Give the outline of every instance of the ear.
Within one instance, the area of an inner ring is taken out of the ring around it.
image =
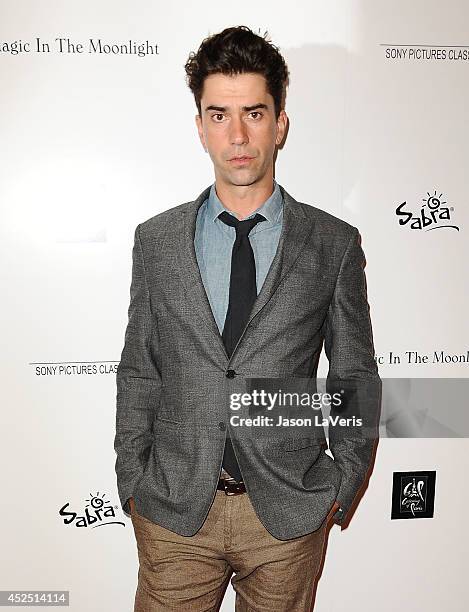
[[[280,145],[284,137],[288,121],[288,117],[283,109],[282,109],[279,114],[277,121],[277,126],[276,145]]]
[[[196,124],[199,136],[199,138],[203,147],[206,152],[207,150],[203,129],[202,120],[199,114],[198,113],[195,117]]]

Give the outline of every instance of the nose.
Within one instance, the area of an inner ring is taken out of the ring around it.
[[[230,140],[231,144],[241,145],[249,142],[249,140],[247,132],[247,128],[243,120],[239,117],[233,116],[230,122]]]

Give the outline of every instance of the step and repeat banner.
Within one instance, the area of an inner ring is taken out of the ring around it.
[[[377,361],[385,386],[379,444],[371,480],[347,529],[332,527],[316,596],[317,612],[417,610],[463,612],[469,600],[463,569],[466,565],[469,450],[465,421],[469,352],[467,258],[469,185],[467,180],[469,67],[468,4],[462,1],[344,0],[221,4],[150,1],[0,0],[0,238],[2,293],[2,475],[0,591],[64,591],[72,612],[132,611],[139,566],[132,523],[119,504],[115,473],[115,376],[124,340],[131,274],[133,236],[136,225],[161,211],[193,199],[214,180],[213,167],[197,136],[195,102],[185,82],[184,63],[205,37],[232,25],[246,25],[262,35],[267,32],[286,60],[291,74],[285,107],[290,121],[288,136],[276,162],[275,178],[295,198],[339,216],[359,228],[367,261],[366,271]],[[234,593],[229,586],[221,610],[234,608]],[[321,358],[320,374],[327,374],[327,359]]]

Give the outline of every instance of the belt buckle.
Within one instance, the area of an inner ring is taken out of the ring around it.
[[[238,484],[234,478],[223,478],[224,490],[225,495],[232,496],[240,493],[238,492],[240,491],[233,491],[233,490],[227,487],[231,486],[237,486]]]

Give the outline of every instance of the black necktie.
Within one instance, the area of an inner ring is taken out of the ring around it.
[[[222,336],[228,355],[231,355],[244,329],[247,322],[257,295],[255,259],[248,235],[254,226],[259,222],[264,221],[265,217],[258,213],[252,219],[239,220],[224,210],[217,218],[236,229],[236,237],[232,250],[229,296],[229,303]],[[238,463],[235,456],[230,437],[227,435],[222,466],[235,480],[240,481],[242,478]]]

